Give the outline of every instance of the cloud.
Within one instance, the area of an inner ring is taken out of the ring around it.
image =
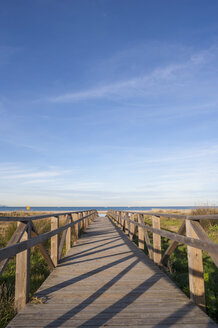
[[[140,90],[146,93],[146,88],[151,86],[157,81],[163,81],[172,79],[177,71],[184,69],[184,65],[169,65],[168,67],[155,69],[151,74],[140,77],[133,78],[128,80],[122,81],[83,91],[79,92],[71,93],[64,94],[59,96],[47,99],[51,102],[58,103],[73,102],[83,100],[100,98],[112,96],[122,97],[124,91],[126,95],[126,90],[131,90],[140,93]]]
[[[56,170],[52,169],[46,170],[41,170],[37,168],[30,169],[28,168],[21,168],[18,166],[8,163],[10,164],[1,164],[0,167],[0,179],[5,180],[9,180],[14,179],[18,180],[22,179],[23,181],[28,180],[28,184],[31,180],[28,179],[31,179],[39,182],[39,178],[51,178],[65,175],[73,171],[69,170]]]
[[[181,60],[175,59],[170,63],[165,63],[161,66],[153,66],[151,71],[143,74],[143,73],[131,78],[126,78],[122,80],[110,83],[98,84],[96,87],[76,92],[65,93],[58,96],[48,98],[47,101],[54,103],[72,103],[91,99],[112,98],[123,99],[121,98],[142,97],[151,94],[153,94],[169,92],[171,87],[182,87],[191,81],[195,80],[197,76],[205,66],[213,62],[217,56],[217,47],[213,47],[209,49],[190,53],[188,58]],[[143,66],[140,71],[143,72]],[[119,58],[120,62],[123,58]],[[161,54],[161,47],[159,51]]]

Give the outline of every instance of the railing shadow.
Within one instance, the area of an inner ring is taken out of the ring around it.
[[[68,280],[60,283],[54,286],[44,289],[43,290],[36,293],[35,296],[38,297],[45,297],[51,293],[55,292],[61,289],[80,281],[88,278],[96,274],[104,271],[110,268],[126,261],[133,258],[134,257],[134,253],[130,255],[123,258],[107,264],[100,267],[87,272],[81,275]]]
[[[106,238],[98,240],[96,240],[89,242],[74,244],[72,248],[73,248],[79,247],[91,244],[98,243],[104,241],[102,242],[109,240],[114,239],[114,237],[109,237],[111,238]]]
[[[96,260],[108,258],[122,255],[132,253],[129,251],[125,252],[122,252],[109,255],[105,256],[90,258],[92,259],[87,259],[79,261],[75,261],[71,262],[68,261],[67,263],[60,264],[59,267],[68,266],[73,264],[77,264],[82,263],[94,261]]]
[[[65,322],[65,321],[69,320],[69,318],[81,311],[85,308],[92,303],[110,288],[128,272],[140,261],[136,260],[133,262],[122,271],[114,277],[108,282],[95,292],[82,302],[72,309],[61,316],[56,320],[55,320],[45,327],[47,328],[55,326],[59,321]]]
[[[72,255],[67,256],[60,262],[64,262],[69,260],[70,259],[74,259],[79,258],[83,256],[85,256],[89,254],[90,254],[90,255],[98,252],[99,251],[94,252],[90,252],[98,248],[102,248],[103,246],[111,244],[115,242],[119,239],[121,238],[118,237],[116,238],[114,238],[113,241],[108,242],[103,245],[101,244],[96,246],[92,248],[87,249],[83,251],[76,253]],[[103,250],[107,250],[106,249],[105,247],[104,249],[100,250],[99,252]],[[108,249],[110,249],[110,247],[107,248]],[[111,249],[113,247],[112,245]],[[115,245],[114,247],[116,247]]]

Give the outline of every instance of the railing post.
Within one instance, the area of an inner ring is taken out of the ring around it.
[[[15,288],[15,310],[18,312],[24,307],[28,300],[30,288],[30,249],[28,249],[16,255],[16,267]],[[28,223],[28,228],[26,232],[24,234],[21,240],[22,241],[28,240],[28,239],[32,237],[30,236],[31,232],[30,226]],[[21,222],[18,222],[18,225],[24,225],[25,227],[25,224]]]
[[[88,227],[91,223],[91,217],[93,216],[89,216],[87,220],[88,223]],[[88,211],[88,215],[90,215],[92,212],[93,211]]]
[[[81,230],[82,230],[84,226],[83,225],[83,221],[81,221],[79,222],[79,226],[80,236],[81,234]],[[79,212],[81,213],[78,213],[78,219],[82,219],[83,215],[83,212]]]
[[[134,234],[135,228],[134,230],[135,226],[133,223],[130,223],[130,232],[129,236],[131,241],[133,240]],[[130,215],[130,220],[134,221],[134,215],[132,212]]]
[[[138,226],[138,246],[139,248],[144,250],[144,232],[143,228],[142,228]],[[143,224],[144,224],[144,215],[142,214],[138,214],[138,223]]]
[[[153,259],[156,264],[159,264],[161,260],[161,236],[157,234],[153,233]],[[152,224],[153,228],[160,229],[160,218],[155,216],[152,216]]]
[[[124,219],[125,213],[121,212],[121,219],[122,231],[126,232],[125,231],[125,220]]]
[[[73,228],[73,232],[74,240],[76,241],[78,239],[79,233],[79,223],[78,223],[74,225]],[[78,220],[79,218],[79,217],[77,213],[73,213],[72,216],[72,218],[73,222]]]
[[[118,227],[119,227],[119,211],[114,211],[115,215],[116,222],[115,220],[115,222]]]
[[[85,221],[85,229],[87,229],[88,225],[88,218],[86,218]],[[87,216],[89,212],[87,210],[85,213],[85,216]]]
[[[119,224],[119,227],[122,231],[122,226],[121,221],[122,223],[121,217],[122,213],[121,215],[121,211],[119,211],[119,216],[118,220]]]
[[[54,235],[56,236],[51,237],[51,258],[55,266],[57,266],[58,262],[58,234]],[[59,217],[52,217],[51,220],[51,230],[53,230],[58,229],[59,225]]]
[[[66,251],[67,251],[71,248],[72,240],[72,230],[70,226],[67,230],[66,239]],[[72,215],[68,215],[66,217],[66,222],[68,217],[69,216],[70,218],[70,222],[72,222]]]
[[[127,221],[125,221],[125,232],[127,236],[129,236],[129,232],[130,228],[129,230],[130,223]],[[125,218],[128,219],[129,219],[129,213],[125,213]]]
[[[195,248],[187,245],[188,260],[189,280],[190,296],[193,301],[203,310],[205,311],[205,289],[204,282],[203,269],[202,254],[202,250],[198,249]],[[194,230],[192,226],[192,221],[190,220],[186,220],[186,233],[187,237],[198,239],[198,237]]]

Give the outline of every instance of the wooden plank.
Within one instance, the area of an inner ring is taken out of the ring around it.
[[[144,211],[129,211],[128,209],[128,214],[129,213],[138,214],[138,213],[146,215],[159,217],[172,218],[180,219],[184,220],[188,219],[189,220],[198,220],[196,221],[203,220],[218,220],[218,214],[208,215],[196,215],[196,216],[176,214],[165,213],[161,213]],[[127,211],[123,211],[123,212],[127,212]],[[109,211],[112,212],[114,211]]]
[[[71,248],[72,242],[72,228],[70,227],[65,231],[67,231],[66,236],[66,251],[67,251]],[[66,219],[66,225],[69,221],[69,223],[72,222],[72,215],[70,214],[71,215],[67,215],[68,221]]]
[[[133,240],[134,235],[134,231],[135,225],[130,222],[132,221],[129,221],[130,229],[130,235],[129,233],[130,240]],[[131,213],[130,215],[130,219],[134,221],[134,214]]]
[[[28,249],[16,255],[16,264],[15,285],[15,310],[18,312],[24,307],[27,302],[29,297],[30,285],[30,250]],[[23,235],[21,240],[24,241],[29,239],[30,237],[30,228],[28,223],[28,228],[27,230]],[[23,231],[25,228],[26,224],[20,222],[19,221],[18,226],[22,226]]]
[[[23,217],[5,216],[0,216],[0,222],[3,221],[21,221],[23,222],[37,220],[52,217],[57,217],[69,214],[78,213],[83,213],[80,211],[69,211],[67,212],[62,212],[46,214],[37,215],[33,216]],[[96,211],[95,209],[94,211]]]
[[[189,279],[190,298],[203,310],[205,311],[205,294],[204,279],[203,272],[202,251],[200,250],[189,246],[187,247],[188,255],[188,259]],[[192,226],[192,222],[188,220],[186,222],[186,233],[188,237],[193,238],[198,238],[198,237],[194,230]]]
[[[77,241],[79,237],[79,225],[78,223],[76,224],[72,227],[74,241]],[[78,218],[78,214],[72,214],[72,220],[73,222],[77,221]]]
[[[87,227],[87,219],[84,219],[83,224],[84,222],[84,233],[86,231]],[[84,214],[83,215],[86,217],[88,214],[88,212],[86,211],[82,213]]]
[[[177,247],[179,243],[177,241],[173,241],[169,246],[165,252],[161,260],[161,264],[163,264],[167,263],[168,260],[170,256],[176,248]],[[182,223],[182,224],[179,229],[178,234],[180,235],[184,235],[186,231],[186,225],[184,220]]]
[[[161,236],[159,234],[153,233],[153,259],[156,264],[160,264],[161,258],[162,257],[161,252]],[[155,216],[152,216],[152,224],[153,228],[158,229],[160,229],[160,218]]]
[[[138,247],[143,250],[144,250],[144,229],[140,226],[138,229]],[[140,224],[144,224],[144,215],[142,214],[138,214],[138,221]]]
[[[187,219],[190,220],[194,221],[205,220],[218,220],[218,214],[213,214],[215,215],[201,215],[187,216]]]
[[[128,214],[129,213],[137,214],[141,214],[151,216],[161,217],[170,218],[174,218],[181,219],[183,220],[187,218],[189,216],[183,215],[174,214],[162,213],[151,212],[143,211],[129,211],[128,209]],[[127,211],[121,211],[123,212],[127,212]],[[113,211],[108,211],[111,212],[115,212]],[[212,215],[213,217],[216,215]]]
[[[58,234],[57,234],[51,237],[51,257],[52,261],[56,267],[58,263]],[[55,217],[52,217],[51,220],[51,231],[59,228],[59,218]]]
[[[128,235],[129,235],[129,229],[130,231],[129,227],[130,223],[128,220],[125,220],[124,222],[125,230],[125,234]],[[128,213],[125,213],[124,216],[126,219],[130,218],[128,217]]]
[[[120,213],[121,217],[121,228],[125,233],[125,213],[124,212],[120,212],[121,214]]]

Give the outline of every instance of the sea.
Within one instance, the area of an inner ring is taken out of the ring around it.
[[[160,206],[140,207],[89,207],[72,207],[68,206],[62,207],[44,207],[46,206],[40,207],[30,207],[28,210],[26,207],[12,206],[13,207],[7,206],[0,206],[0,212],[19,211],[52,211],[57,212],[66,211],[64,212],[71,211],[84,211],[92,209],[96,209],[98,211],[106,211],[110,209],[121,211],[149,211],[156,208],[157,209],[175,209],[179,210],[184,209],[193,209],[197,207],[195,206],[170,206],[166,207]]]

